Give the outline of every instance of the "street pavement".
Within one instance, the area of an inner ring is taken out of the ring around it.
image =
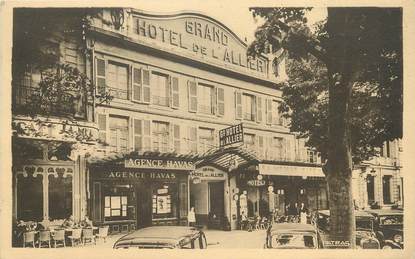
[[[225,231],[217,230],[204,230],[208,245],[208,249],[259,249],[263,248],[264,243],[266,236],[266,230],[257,230],[250,232],[242,230]],[[101,240],[99,240],[96,245],[87,245],[84,247],[97,248],[112,248],[114,243],[121,237],[123,236],[123,234],[109,235],[105,243]],[[83,249],[83,246],[78,247]]]

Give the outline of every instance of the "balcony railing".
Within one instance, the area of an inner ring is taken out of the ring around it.
[[[199,105],[198,108],[198,112],[205,114],[213,114],[213,111],[212,106],[208,105]]]
[[[118,99],[122,99],[127,100],[128,98],[128,91],[123,89],[107,87],[108,88],[106,88],[111,96]]]
[[[76,93],[69,93],[61,92],[55,96],[45,97],[39,88],[33,87],[27,87],[19,85],[13,86],[13,112],[19,114],[33,114],[65,116],[74,116],[84,118],[86,114],[86,96],[76,97]]]

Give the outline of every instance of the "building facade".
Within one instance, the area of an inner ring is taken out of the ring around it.
[[[89,171],[89,208],[95,221],[105,224],[114,224],[114,230],[131,227],[140,227],[157,224],[184,224],[190,207],[194,207],[198,223],[214,227],[226,226],[236,228],[242,210],[250,216],[267,215],[276,208],[284,214],[286,205],[303,202],[314,209],[327,207],[327,193],[320,166],[318,154],[306,148],[303,140],[299,140],[288,130],[287,121],[277,113],[282,94],[277,85],[286,80],[284,52],[277,53],[279,62],[273,66],[274,55],[265,54],[252,59],[246,55],[247,45],[225,25],[214,19],[199,13],[189,12],[165,15],[147,13],[130,9],[115,14],[108,10],[103,11],[103,19],[95,19],[91,28],[91,47],[93,51],[91,76],[100,90],[108,92],[115,97],[110,104],[97,105],[96,116],[101,141],[109,145],[102,152],[102,159],[91,160]],[[243,141],[239,147],[220,147],[219,130],[238,124],[243,124]],[[118,28],[102,21],[117,15],[123,18],[124,24]],[[180,170],[167,166],[170,161],[181,163],[194,163],[189,169]],[[140,166],[127,168],[128,159],[137,160]],[[111,174],[120,176],[122,184],[106,176]],[[148,178],[151,173],[165,176],[157,180]],[[105,169],[98,169],[105,160]],[[131,197],[120,193],[131,192]],[[140,185],[144,187],[146,193],[142,193]],[[163,210],[161,203],[168,204]]]
[[[404,201],[403,190],[403,178],[401,161],[402,151],[402,140],[396,140],[394,141],[389,141],[384,143],[382,148],[379,149],[379,155],[371,159],[360,164],[353,172],[353,193],[355,201],[357,207],[365,209],[370,207],[377,208],[383,208],[388,209],[397,207],[399,208],[403,208]]]

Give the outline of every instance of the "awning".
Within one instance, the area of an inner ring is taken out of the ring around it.
[[[312,177],[324,177],[324,174],[321,167],[303,166],[282,165],[272,164],[265,164],[261,163],[260,165],[259,163],[259,173],[264,175],[287,176],[291,176]]]

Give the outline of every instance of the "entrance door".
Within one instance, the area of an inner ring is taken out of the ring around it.
[[[216,215],[217,218],[222,218],[224,215],[224,182],[212,182],[210,183],[209,184],[209,211],[212,216]]]
[[[137,199],[137,224],[138,228],[142,228],[147,227],[152,225],[152,205],[151,188],[149,188],[145,186],[140,184],[136,190]]]

